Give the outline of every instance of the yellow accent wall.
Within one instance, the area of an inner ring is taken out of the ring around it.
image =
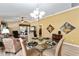
[[[46,37],[50,37],[51,39],[52,34],[55,33],[59,32],[57,31],[61,29],[60,28],[65,22],[69,22],[71,24],[75,27],[77,28],[73,30],[69,33],[68,34],[64,34],[62,31],[63,36],[65,40],[65,41],[70,43],[79,45],[79,8],[75,8],[75,9],[61,13],[56,15],[52,15],[42,19],[38,22],[34,22],[30,24],[33,26],[33,25],[39,27],[37,26],[41,24],[42,26],[43,32],[43,36]],[[50,23],[54,28],[54,31],[53,29],[52,33],[49,33],[47,30],[47,28]]]

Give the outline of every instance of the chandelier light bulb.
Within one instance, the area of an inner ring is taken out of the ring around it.
[[[35,16],[34,13],[30,13],[30,16],[33,17]]]
[[[43,16],[41,14],[37,17],[39,17],[40,20]]]
[[[41,10],[40,15],[44,16],[42,15],[45,15],[45,13],[46,12],[42,11]]]
[[[36,15],[40,14],[39,13],[39,10],[37,8],[36,11],[35,9],[33,13]]]
[[[34,18],[37,19],[39,17],[35,15]]]

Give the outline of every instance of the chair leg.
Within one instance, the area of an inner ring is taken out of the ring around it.
[[[43,56],[43,51],[40,51],[40,56]]]

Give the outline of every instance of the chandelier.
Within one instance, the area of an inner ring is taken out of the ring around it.
[[[36,8],[31,14],[30,12],[30,16],[34,19],[38,19],[37,20],[42,18],[45,14],[45,11],[40,11],[39,8]]]

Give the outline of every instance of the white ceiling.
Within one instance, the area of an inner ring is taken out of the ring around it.
[[[46,12],[45,16],[47,16],[51,14],[53,14],[60,11],[70,8],[71,8],[71,3],[38,3],[40,4],[36,3],[32,4],[34,3],[25,3],[27,4],[23,3],[0,3],[0,16],[3,16],[5,20],[6,19],[13,19],[14,18],[15,19],[17,17],[22,17],[22,16],[27,18],[28,19],[33,19],[30,17],[30,13],[33,12],[34,9],[39,8],[41,12],[42,11],[45,11]]]

